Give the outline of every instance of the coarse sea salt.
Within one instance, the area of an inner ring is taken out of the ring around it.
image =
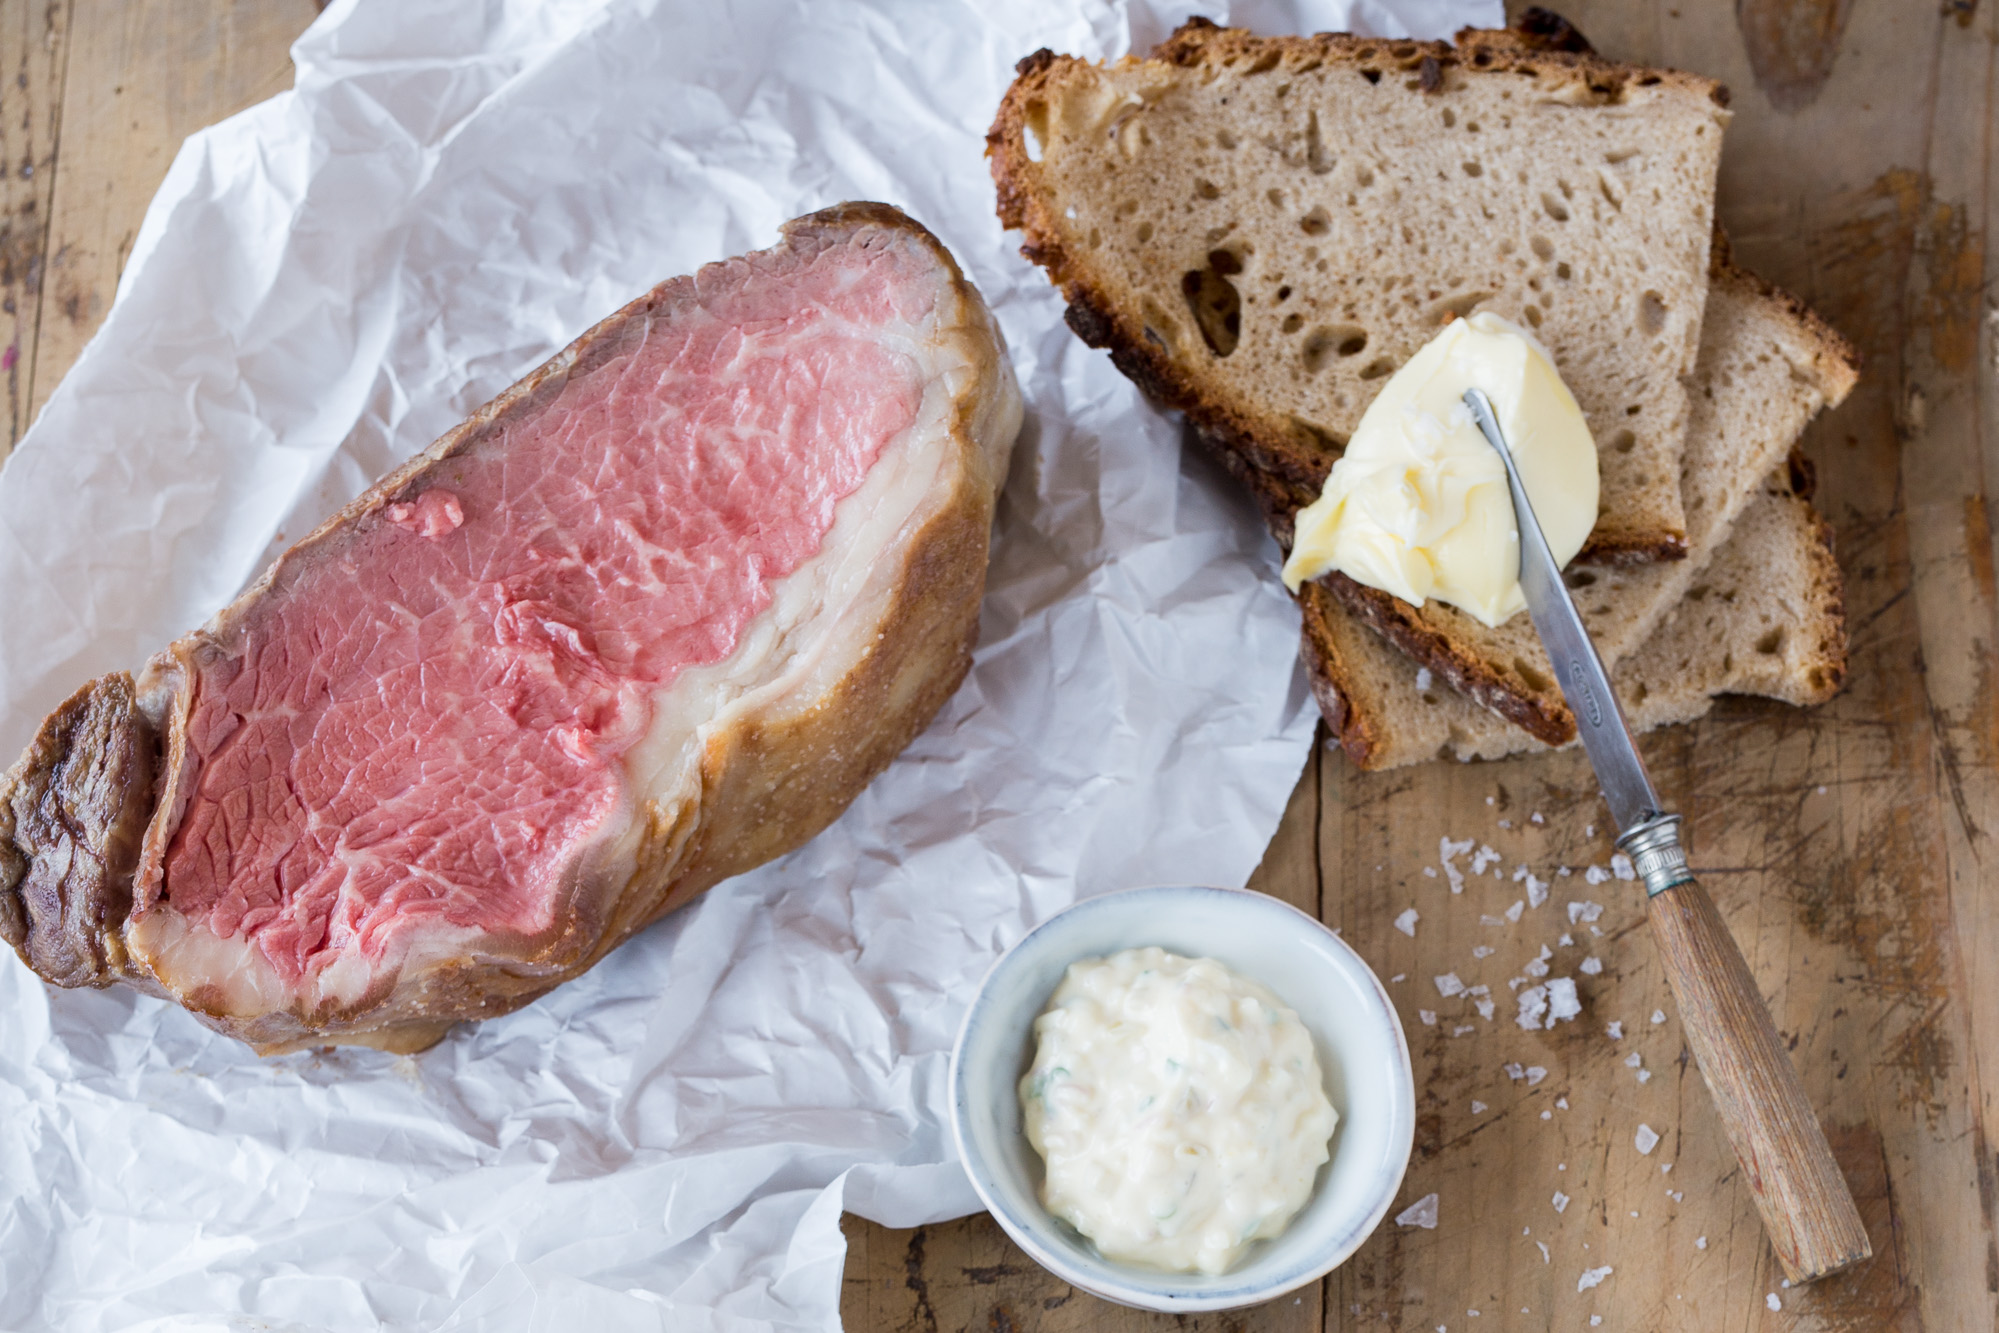
[[[1496,950],[1491,946],[1481,945],[1474,948],[1473,953],[1474,958],[1481,959],[1492,955]]]
[[[1510,1080],[1517,1081],[1524,1077],[1524,1068],[1519,1062],[1508,1062],[1501,1067],[1503,1071],[1508,1076]]]
[[[1660,1135],[1647,1124],[1641,1122],[1635,1134],[1634,1143],[1637,1150],[1641,1155],[1649,1155],[1656,1147],[1660,1140]]]
[[[1642,1054],[1634,1050],[1625,1060],[1624,1064],[1628,1067],[1636,1069],[1642,1066]]]
[[[1398,1225],[1431,1229],[1435,1229],[1438,1223],[1438,1195],[1433,1192],[1419,1199],[1397,1215],[1395,1220]]]
[[[1530,1088],[1536,1086],[1546,1078],[1548,1071],[1542,1066],[1527,1066],[1525,1070],[1525,1081]]]
[[[1441,996],[1448,997],[1455,996],[1464,993],[1466,987],[1454,971],[1434,977],[1434,983]]]
[[[1423,667],[1418,669],[1415,678],[1415,687],[1419,692],[1428,691],[1432,686],[1433,677],[1429,668]]]
[[[1581,1014],[1581,1007],[1575,981],[1571,978],[1551,978],[1546,985],[1549,1009],[1545,1026],[1551,1029],[1556,1021],[1572,1021]]]
[[[1591,923],[1599,919],[1604,909],[1602,905],[1593,901],[1571,901],[1568,905],[1568,915],[1570,924]]]
[[[1424,866],[1423,871],[1425,876],[1433,879],[1437,878],[1436,868],[1429,866]]]
[[[1558,1190],[1553,1195],[1552,1204],[1557,1214],[1564,1213],[1570,1201],[1570,1196]]]
[[[1612,877],[1610,873],[1602,867],[1593,864],[1585,869],[1584,876],[1586,882],[1594,886],[1608,882]]]
[[[1633,881],[1637,878],[1635,868],[1628,855],[1622,852],[1616,852],[1611,858],[1610,864],[1612,872],[1619,881]]]
[[[1531,823],[1538,826],[1545,823],[1544,817],[1540,812],[1536,811],[1531,813],[1529,818]]]
[[[1396,917],[1393,923],[1395,929],[1409,937],[1414,938],[1416,924],[1420,918],[1418,912],[1412,907],[1405,910]]]
[[[1779,1311],[1783,1308],[1779,1297],[1775,1292],[1767,1293],[1766,1300],[1767,1308],[1772,1311]]]
[[[1457,1037],[1465,1035],[1475,1031],[1475,1026],[1469,1024],[1455,1025],[1452,1031],[1452,1036]]]
[[[1488,998],[1481,998],[1475,1001],[1475,1006],[1481,1018],[1490,1022],[1494,1017],[1496,1010],[1495,1002]]]
[[[1655,1009],[1649,1018],[1653,1025],[1662,1024],[1666,1021],[1666,1016],[1663,1010]]]
[[[1611,1266],[1606,1265],[1601,1267],[1588,1269],[1579,1277],[1577,1288],[1578,1293],[1598,1286],[1607,1278],[1612,1275],[1614,1270]]]
[[[1503,918],[1489,914],[1481,914],[1480,925],[1487,927],[1495,927],[1507,924]]]
[[[1705,1250],[1708,1244],[1707,1237],[1703,1235],[1697,1238],[1695,1242],[1695,1248],[1698,1250]]]
[[[1565,1096],[1558,1098],[1555,1104],[1557,1109],[1568,1110],[1569,1104]]]
[[[1437,1022],[1437,1014],[1433,1011],[1425,1009],[1418,1009],[1419,1020],[1426,1026],[1435,1026]]]
[[[1397,973],[1390,977],[1391,983],[1398,983],[1406,980],[1406,973]]]
[[[1488,1109],[1487,1104],[1481,1101],[1475,1099],[1471,1101],[1471,1111],[1473,1115],[1481,1114]]]
[[[1518,1026],[1527,1030],[1540,1030],[1548,1007],[1546,986],[1534,985],[1520,991],[1516,997],[1518,1008],[1516,1020]]]
[[[1599,975],[1602,970],[1602,964],[1600,959],[1594,956],[1586,956],[1579,966],[1578,970],[1585,975]]]
[[[1545,1264],[1551,1263],[1551,1257],[1547,1244],[1537,1240],[1536,1244],[1540,1250]],[[1523,1306],[1523,1313],[1528,1312]]]
[[[1607,1035],[1613,1040],[1621,1040],[1624,1034],[1621,1020],[1613,1020],[1606,1024]]]
[[[1511,923],[1517,923],[1522,915],[1524,904],[1522,900],[1515,900],[1513,904],[1508,908],[1504,914],[1506,920]]]

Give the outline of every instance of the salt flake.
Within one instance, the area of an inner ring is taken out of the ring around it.
[[[1435,1229],[1438,1223],[1438,1195],[1433,1192],[1421,1198],[1397,1215],[1396,1219],[1397,1225]]]
[[[1696,1249],[1704,1251],[1707,1247],[1707,1239],[1704,1235],[1697,1238],[1695,1242]]]
[[[1475,1115],[1484,1113],[1488,1109],[1487,1104],[1481,1101],[1474,1099],[1471,1103],[1471,1112]]]
[[[1641,1067],[1643,1062],[1641,1053],[1634,1051],[1625,1059],[1624,1064],[1628,1067],[1635,1069]]]
[[[1611,1040],[1621,1040],[1624,1034],[1621,1020],[1612,1020],[1606,1026],[1606,1032]]]
[[[1542,1020],[1547,1011],[1547,988],[1542,985],[1533,985],[1519,992],[1517,997],[1518,1012],[1515,1020],[1522,1029],[1537,1030],[1542,1027]]]
[[[1528,1066],[1525,1070],[1525,1081],[1530,1088],[1536,1086],[1540,1082],[1544,1080],[1548,1072],[1543,1066]]]
[[[1585,1270],[1578,1280],[1577,1291],[1581,1292],[1596,1287],[1614,1272],[1611,1266],[1606,1266]],[[1593,1316],[1593,1320],[1598,1317]]]
[[[1612,872],[1619,881],[1633,881],[1637,878],[1634,865],[1628,856],[1622,852],[1613,853],[1610,864]]]
[[[1570,1201],[1570,1196],[1558,1190],[1553,1196],[1552,1201],[1553,1206],[1558,1213],[1564,1213]]]
[[[1516,900],[1504,913],[1505,919],[1509,922],[1517,923],[1520,919],[1524,905],[1521,900]]]
[[[1780,1311],[1782,1308],[1782,1303],[1778,1295],[1774,1292],[1771,1292],[1766,1295],[1766,1305],[1769,1310],[1774,1311]]]
[[[1482,959],[1492,955],[1496,951],[1493,947],[1485,945],[1479,945],[1473,951],[1473,955],[1475,959]]]
[[[1418,1009],[1419,1020],[1426,1026],[1435,1026],[1437,1021],[1437,1014],[1433,1011],[1425,1009]]]
[[[1660,1140],[1660,1135],[1647,1124],[1641,1122],[1636,1132],[1634,1141],[1637,1149],[1641,1155],[1649,1155],[1656,1147]]]
[[[1420,918],[1416,910],[1412,907],[1405,910],[1394,919],[1394,928],[1409,937],[1414,938],[1416,924]]]
[[[1571,1021],[1581,1014],[1581,1006],[1573,978],[1551,978],[1547,983],[1549,1009],[1546,1027],[1552,1028],[1557,1021]]]
[[[1537,1241],[1536,1244],[1542,1253],[1544,1264],[1551,1263],[1551,1258],[1548,1247],[1545,1242]],[[1524,1307],[1523,1313],[1527,1312]]]
[[[1593,864],[1585,869],[1584,878],[1590,885],[1598,885],[1608,882],[1612,877],[1610,872],[1599,866]]]
[[[1655,1009],[1650,1017],[1651,1023],[1655,1025],[1664,1023],[1667,1020],[1663,1010]]]
[[[1603,906],[1593,901],[1571,901],[1568,905],[1568,917],[1571,925],[1594,922],[1599,919],[1603,911]]]
[[[1594,956],[1588,956],[1579,964],[1579,971],[1587,975],[1599,975],[1602,971],[1602,964],[1600,959]]]
[[[1434,983],[1440,994],[1445,997],[1450,997],[1462,994],[1466,988],[1454,971],[1434,978]]]

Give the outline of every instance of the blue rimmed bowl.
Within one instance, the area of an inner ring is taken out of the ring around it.
[[[1410,1057],[1400,1021],[1382,984],[1354,951],[1314,918],[1262,893],[1176,885],[1139,889],[1086,899],[1036,927],[994,964],[969,1009],[955,1046],[950,1077],[953,1125],[960,1156],[975,1188],[1003,1229],[1037,1262],[1075,1287],[1126,1306],[1166,1312],[1225,1310],[1264,1302],[1312,1282],[1351,1256],[1385,1216],[1403,1177],[1413,1141],[1414,1099]],[[1280,1237],[1259,1243],[1229,1272],[1214,1276],[1160,1273],[1108,1260],[1068,1224],[1049,1215],[1038,1199],[1043,1164],[1025,1137],[1016,1085],[1033,1057],[1033,1024],[1072,962],[1151,944],[1188,957],[1209,957],[1268,987],[1299,1016],[1312,1035],[1339,1125],[1309,1201]]]

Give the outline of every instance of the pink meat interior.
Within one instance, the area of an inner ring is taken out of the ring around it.
[[[247,936],[288,982],[351,950],[377,964],[410,929],[437,923],[529,937],[550,927],[567,875],[622,807],[622,757],[646,732],[653,695],[687,667],[722,660],[771,599],[771,587],[819,551],[840,499],[856,489],[892,438],[914,419],[922,391],[917,364],[895,344],[933,305],[938,274],[926,257],[876,239],[803,254],[774,251],[703,273],[697,301],[685,285],[629,351],[568,382],[548,407],[431,469],[399,502],[310,552],[299,575],[254,606],[236,654],[206,664],[196,679],[189,747],[199,767],[192,798],[167,852],[163,890],[174,908],[223,937]]]

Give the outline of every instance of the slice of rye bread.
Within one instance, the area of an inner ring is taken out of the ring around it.
[[[1616,562],[1681,557],[1688,547],[1679,481],[1689,405],[1682,378],[1693,370],[1706,296],[1715,170],[1726,113],[1720,86],[1693,75],[1609,63],[1584,52],[1546,49],[1521,33],[1466,30],[1454,44],[1374,41],[1341,35],[1264,39],[1192,20],[1149,58],[1103,66],[1042,51],[1024,61],[988,138],[1001,217],[1069,298],[1069,324],[1156,399],[1184,411],[1206,440],[1282,485],[1288,509],[1311,499],[1380,383],[1449,317],[1483,307],[1531,326],[1555,354],[1600,443],[1603,485],[1600,515],[1584,557]],[[1335,591],[1434,670],[1554,741],[1569,733],[1565,704],[1543,673],[1541,689],[1512,667],[1521,645],[1438,603],[1418,610],[1337,577]]]
[[[1801,494],[1795,469],[1786,465],[1762,485],[1687,596],[1611,676],[1633,729],[1643,731],[1700,717],[1718,694],[1752,694],[1805,706],[1825,701],[1844,684],[1846,654],[1843,585],[1833,552],[1831,529]],[[1343,609],[1326,590],[1314,584],[1304,592],[1304,654],[1315,693],[1339,743],[1362,769],[1388,769],[1435,758],[1490,759],[1541,748],[1541,743],[1438,682],[1426,679],[1409,659]]]

